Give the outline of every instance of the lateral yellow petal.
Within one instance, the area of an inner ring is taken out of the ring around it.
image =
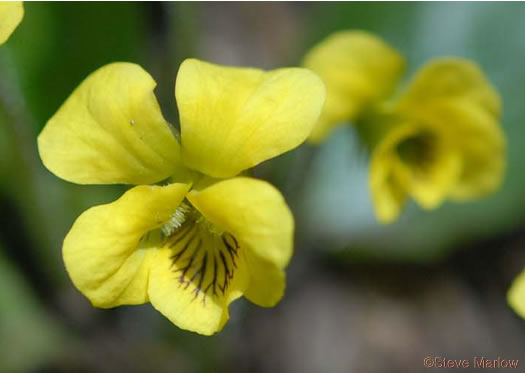
[[[265,260],[249,251],[246,254],[247,265],[249,272],[250,280],[249,285],[244,294],[247,299],[256,304],[263,307],[273,307],[280,301],[284,294],[286,283],[286,276],[284,271],[273,263]]]
[[[0,45],[6,42],[9,37],[20,23],[24,15],[23,3],[20,1],[14,1],[10,2],[6,1],[0,1]]]
[[[370,165],[369,180],[371,195],[373,202],[374,212],[377,219],[380,223],[387,224],[394,222],[398,218],[405,203],[407,194],[398,181],[394,172],[394,166],[395,160],[388,154],[375,153],[372,157]]]
[[[501,107],[499,95],[487,80],[477,65],[470,61],[456,58],[435,59],[423,68],[415,77],[406,94],[400,99],[397,109],[405,116],[424,123],[428,123],[449,133],[455,140],[457,149],[461,152],[463,168],[456,186],[450,193],[452,199],[465,200],[476,198],[492,192],[500,186],[505,168],[505,138],[499,122]]]
[[[386,116],[376,123],[382,124],[381,129],[368,138],[372,141],[373,152],[372,151],[369,169],[369,182],[374,211],[377,219],[380,223],[387,224],[391,223],[397,219],[405,203],[407,192],[398,179],[396,169],[398,161],[395,150],[398,143],[411,132],[411,128],[390,120]]]
[[[511,287],[507,295],[507,300],[509,304],[514,310],[520,316],[525,319],[525,271],[523,271],[513,282]]]
[[[147,233],[159,227],[169,219],[181,202],[189,188],[187,184],[171,184],[167,186],[138,186],[131,189],[115,202],[94,207],[84,212],[74,223],[63,244],[63,256],[66,268],[75,286],[97,307],[112,307],[124,304],[138,304],[148,301],[147,288],[150,264],[148,257],[160,237],[149,237]]]
[[[320,113],[325,97],[324,85],[316,75],[305,69],[297,68],[285,68],[266,72],[255,69],[219,66],[189,58],[182,63],[177,78],[175,93],[180,115],[182,151],[183,160],[186,166],[213,177],[231,177],[261,162],[290,150],[301,144],[309,134]]]
[[[463,124],[457,126],[452,132],[455,136],[458,148],[461,152],[463,167],[458,181],[450,193],[450,198],[459,201],[466,201],[482,197],[494,192],[500,187],[503,181],[506,165],[506,142],[504,133],[497,119],[487,112],[472,105],[466,105],[461,102],[448,102],[435,106],[443,122]]]
[[[305,57],[303,65],[318,74],[325,83],[327,91],[326,101],[320,118],[308,140],[314,143],[320,143],[334,127],[342,122],[354,119],[369,105],[389,94],[395,86],[404,70],[405,64],[403,57],[395,50],[378,37],[363,31],[347,30],[334,33],[311,49]]]
[[[293,217],[280,192],[268,183],[260,180],[244,177],[237,177],[215,183],[199,191],[194,189],[188,193],[187,198],[202,214],[208,220],[219,227],[235,236],[240,243],[257,256],[273,264],[279,268],[284,268],[288,263],[292,255],[293,247],[294,222]]]
[[[53,117],[49,120],[38,138],[39,153],[45,166],[57,176],[69,181],[81,184],[99,184],[114,183],[137,184],[151,184],[169,177],[180,164],[179,145],[168,124],[163,117],[153,92],[156,84],[150,75],[139,66],[131,63],[113,63],[99,69],[87,77],[71,95]]]

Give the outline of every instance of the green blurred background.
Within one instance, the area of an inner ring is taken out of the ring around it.
[[[522,171],[525,105],[525,4],[509,3],[76,3],[26,3],[24,20],[0,53],[0,202],[2,217],[0,228],[0,372],[410,372],[424,371],[423,360],[427,355],[470,360],[475,356],[521,359],[525,367],[525,323],[506,306],[505,293],[511,281],[525,267],[525,175]],[[367,159],[351,126],[340,127],[319,149],[306,145],[259,166],[254,173],[281,188],[294,212],[297,221],[296,252],[288,273],[288,293],[275,309],[261,309],[241,299],[231,306],[231,321],[220,334],[207,338],[179,330],[147,305],[105,310],[94,309],[71,285],[61,259],[61,242],[76,217],[88,207],[117,199],[125,186],[78,186],[60,180],[43,168],[37,153],[36,137],[47,121],[84,77],[97,68],[112,61],[130,61],[142,65],[158,82],[156,93],[166,118],[177,126],[177,115],[173,92],[177,69],[183,58],[194,57],[217,63],[271,68],[298,65],[306,50],[333,31],[348,28],[374,31],[406,56],[408,63],[407,79],[432,57],[454,55],[477,61],[503,97],[503,125],[508,141],[508,168],[503,188],[491,197],[471,204],[448,204],[429,214],[411,203],[397,224],[381,227],[374,220],[367,184]]]

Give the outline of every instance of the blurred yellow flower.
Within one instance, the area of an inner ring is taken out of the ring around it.
[[[148,73],[136,64],[116,63],[105,66],[90,75],[72,94],[46,125],[38,139],[40,156],[48,169],[63,179],[82,184],[124,183],[129,184],[154,184],[170,178],[167,186],[141,185],[133,187],[115,202],[90,208],[77,219],[64,241],[63,257],[72,282],[97,308],[151,302],[154,307],[181,328],[208,335],[220,330],[228,319],[228,304],[242,295],[260,306],[274,306],[283,295],[285,284],[284,270],[293,251],[293,218],[281,194],[267,182],[235,175],[259,163],[296,147],[307,138],[321,111],[325,93],[321,80],[307,69],[287,68],[266,72],[256,69],[224,67],[190,59],[183,62],[178,73],[175,93],[181,121],[180,143],[161,113],[153,91],[156,84]]]
[[[369,179],[376,213],[379,220],[387,223],[393,221],[399,214],[406,196],[414,198],[423,208],[430,209],[436,208],[445,200],[466,201],[481,197],[496,190],[501,184],[505,166],[505,139],[499,124],[500,112],[500,100],[497,93],[486,80],[478,67],[470,61],[451,58],[433,60],[418,73],[406,91],[398,99],[379,108],[359,125],[372,150]]]
[[[505,138],[499,123],[501,107],[499,95],[486,79],[480,69],[472,61],[456,58],[442,58],[433,60],[419,71],[405,92],[394,98],[387,98],[398,78],[403,66],[403,60],[379,39],[363,32],[345,31],[334,35],[313,49],[306,58],[305,65],[321,75],[327,87],[327,99],[321,118],[310,140],[316,142],[322,140],[333,127],[345,120],[353,120],[363,141],[370,149],[369,182],[376,216],[380,222],[389,223],[398,218],[407,197],[411,197],[425,209],[437,208],[444,200],[467,201],[489,194],[500,186],[505,168]],[[330,59],[336,63],[332,72],[328,67]]]
[[[507,300],[510,305],[518,315],[525,319],[525,271],[523,271],[514,281],[507,295]]]
[[[0,45],[6,42],[17,26],[18,26],[22,19],[24,14],[23,3],[20,1],[0,1]]]

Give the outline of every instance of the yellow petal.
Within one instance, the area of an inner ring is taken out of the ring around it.
[[[450,193],[452,198],[462,200],[476,198],[494,191],[501,183],[505,166],[505,138],[499,122],[501,106],[499,95],[486,79],[477,65],[470,61],[454,58],[445,58],[435,60],[424,67],[415,77],[407,92],[400,100],[398,110],[406,116],[448,132],[455,139],[456,147],[460,150],[463,164],[463,169],[456,186]]]
[[[211,176],[223,178],[233,176],[263,161],[295,148],[305,140],[319,116],[325,95],[324,85],[317,76],[306,69],[294,68],[286,68],[265,72],[261,70],[220,66],[192,59],[183,62],[178,73],[175,92],[180,115],[183,160],[186,166]]]
[[[491,114],[495,118],[499,117],[501,109],[501,102],[498,94],[485,77],[480,69],[474,62],[464,59],[450,57],[435,59],[423,67],[413,79],[405,95],[400,99],[399,106],[410,111],[426,111],[426,105],[433,105],[441,101],[460,100],[477,107]]]
[[[403,72],[405,63],[403,57],[381,39],[367,32],[347,30],[334,33],[311,49],[304,59],[303,65],[318,74],[325,83],[327,91],[326,101],[320,118],[309,139],[312,143],[320,143],[334,127],[344,121],[355,119],[367,106],[384,97],[391,92]]]
[[[269,184],[259,180],[242,177],[218,182],[199,191],[193,190],[188,194],[187,198],[203,215],[207,219],[224,230],[232,233],[246,250],[246,255],[250,276],[250,284],[245,294],[248,299],[257,304],[264,306],[272,306],[282,297],[284,290],[284,274],[281,270],[288,264],[293,250],[293,238],[294,224],[293,217],[279,191]]]
[[[515,312],[523,318],[525,318],[525,270],[514,280],[509,292],[508,290],[507,298],[509,305],[513,308]]]
[[[247,299],[256,304],[263,307],[273,307],[280,301],[284,294],[286,277],[284,271],[274,265],[274,263],[267,261],[248,251],[246,255],[247,266],[249,271],[250,280],[249,285],[244,294]]]
[[[396,146],[400,142],[408,135],[412,132],[411,128],[396,120],[396,118],[392,118],[387,114],[380,113],[369,122],[367,123],[367,127],[361,129],[366,131],[366,138],[372,151],[369,169],[369,182],[372,200],[375,214],[378,221],[385,224],[391,223],[397,219],[405,203],[407,192],[398,179],[396,172],[398,160],[396,153]],[[376,129],[370,132],[371,128]]]
[[[294,223],[292,215],[279,191],[268,183],[260,180],[244,177],[238,177],[218,182],[199,191],[194,189],[188,193],[187,198],[209,221],[226,231],[231,232],[241,242],[247,245],[256,255],[269,261],[281,268],[286,266],[292,256]]]
[[[207,230],[206,225],[193,221],[188,221],[163,244],[152,256],[148,290],[150,301],[154,307],[180,328],[206,335],[210,335],[222,329],[229,317],[228,306],[231,302],[241,296],[245,290],[249,280],[245,258],[245,251],[230,234],[217,235]]]
[[[131,189],[115,202],[109,204],[94,207],[86,211],[77,219],[64,241],[63,248],[63,257],[68,272],[75,286],[97,307],[112,307],[123,304],[138,304],[148,301],[147,288],[150,265],[148,257],[155,246],[155,237],[149,237],[146,233],[159,227],[169,219],[181,202],[189,188],[187,184],[171,184],[165,187],[155,186],[138,186]]]
[[[151,184],[169,177],[180,164],[179,145],[168,124],[163,117],[153,92],[156,84],[149,74],[137,65],[129,63],[114,63],[100,68],[85,79],[66,101],[54,116],[49,120],[38,139],[39,152],[45,166],[59,177],[72,182],[83,184],[125,183],[130,184]]]
[[[20,1],[14,1],[10,2],[4,1],[0,1],[0,45],[6,42],[15,29],[20,23],[22,19],[24,14],[23,3]]]
[[[421,126],[406,126],[405,137],[400,139],[393,151],[393,155],[396,159],[394,169],[399,184],[423,207],[427,209],[433,209],[439,206],[449,195],[452,189],[457,183],[462,166],[462,161],[458,151],[444,133],[434,128]],[[402,148],[403,144],[420,141],[414,145],[421,147],[412,157],[413,159],[403,159]]]
[[[378,152],[372,155],[370,166],[369,179],[370,190],[373,202],[374,210],[377,219],[380,223],[387,224],[394,222],[398,218],[405,203],[407,193],[398,182],[394,174],[394,166],[395,159],[392,158],[389,153],[383,154]]]
[[[506,146],[505,135],[498,122],[491,114],[472,105],[465,105],[460,102],[449,102],[436,107],[441,118],[449,123],[463,123],[452,132],[456,138],[457,146],[461,152],[463,164],[463,168],[459,179],[449,196],[456,201],[466,201],[482,197],[495,191],[501,186],[506,166]]]
[[[434,127],[410,122],[404,123],[384,115],[383,120],[394,122],[389,126],[385,126],[385,131],[380,138],[376,147],[373,151],[370,168],[370,182],[376,213],[381,222],[390,223],[397,217],[406,196],[411,196],[423,207],[427,209],[433,209],[437,207],[448,198],[452,189],[456,185],[462,166],[462,161],[459,153],[447,132]]]

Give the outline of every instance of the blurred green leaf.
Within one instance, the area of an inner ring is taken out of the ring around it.
[[[28,234],[34,247],[28,248],[50,278],[59,281],[66,279],[61,258],[60,248],[63,239],[75,218],[85,209],[94,205],[114,200],[124,188],[117,186],[102,186],[94,187],[73,185],[57,178],[44,168],[38,156],[36,138],[39,131],[77,85],[90,73],[106,63],[125,60],[140,63],[144,62],[147,50],[149,8],[140,3],[80,3],[56,2],[52,3],[25,3],[25,17],[7,44],[0,49],[0,71],[7,76],[1,83],[0,119],[3,123],[0,132],[0,143],[5,145],[2,151],[0,182],[3,193],[0,197],[9,199],[19,211],[23,221],[19,225],[24,231],[11,234]]]
[[[3,257],[2,249],[0,246],[0,271],[2,275],[2,281],[0,281],[0,293],[2,297],[0,304],[0,339],[3,343],[0,352],[0,371],[7,372],[23,372],[34,371],[51,360],[56,358],[65,345],[66,341],[63,332],[35,298],[33,293],[28,287],[20,273],[16,272],[13,265]]]
[[[25,6],[25,17],[19,28],[8,43],[12,50],[29,108],[36,118],[37,130],[41,129],[45,123],[71,92],[88,74],[105,64],[116,61],[144,62],[145,43],[148,35],[146,27],[148,14],[146,6],[140,3],[120,3],[114,2],[90,3],[57,2],[41,3],[27,2]]]

